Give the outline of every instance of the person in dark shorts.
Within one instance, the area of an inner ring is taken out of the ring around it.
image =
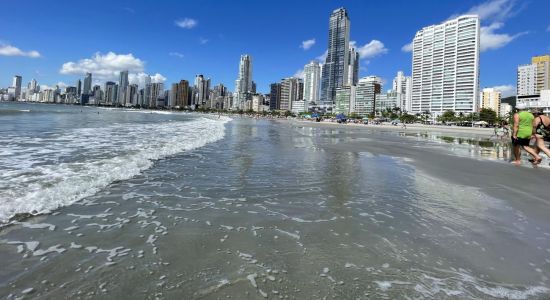
[[[540,164],[542,158],[538,155],[534,149],[529,146],[531,138],[533,137],[533,123],[534,117],[532,113],[525,110],[526,107],[524,103],[520,103],[515,107],[518,111],[514,114],[513,119],[514,122],[513,127],[512,140],[514,159],[512,163],[516,165],[521,165],[521,150],[522,148],[527,152],[533,157],[532,163],[535,165]]]
[[[542,113],[542,110],[537,110],[532,113],[536,116],[533,121],[533,134],[536,139],[536,143],[538,150],[543,151],[550,159],[550,150],[546,147],[545,142],[550,140],[550,118]]]

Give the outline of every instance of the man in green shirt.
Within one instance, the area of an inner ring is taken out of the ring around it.
[[[514,124],[513,127],[512,140],[514,159],[513,164],[517,165],[521,165],[521,148],[528,152],[533,158],[533,164],[538,164],[542,161],[542,157],[537,154],[534,149],[529,146],[532,136],[533,130],[532,126],[534,118],[533,114],[525,110],[526,107],[524,103],[518,103],[516,107],[518,111],[514,114],[513,119]]]

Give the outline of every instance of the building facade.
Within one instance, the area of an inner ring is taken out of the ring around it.
[[[440,24],[426,27],[417,32],[413,41],[412,77],[411,113],[421,113],[425,111],[430,111],[434,117],[448,110],[465,113],[471,113],[477,110],[479,83],[479,67],[480,25],[478,15],[463,15]]]
[[[304,100],[309,103],[317,104],[319,102],[320,82],[320,73],[321,69],[319,64],[316,60],[312,61],[304,67]]]
[[[252,58],[249,54],[245,54],[241,56],[239,66],[239,71],[238,78],[235,82],[234,105],[234,109],[242,109],[241,104],[248,99],[252,100],[250,96],[255,88],[253,87],[252,74]]]
[[[501,92],[492,88],[486,88],[482,90],[482,94],[481,99],[480,108],[485,108],[490,109],[496,112],[497,116],[501,115],[500,114],[501,96]]]
[[[320,101],[320,105],[327,108],[331,108],[334,104],[336,92],[336,88],[341,87],[345,84],[348,78],[349,60],[349,44],[350,22],[348,14],[345,8],[340,8],[333,11],[330,17],[329,22],[328,48],[327,55],[322,71],[321,86]]]
[[[360,79],[357,84],[355,96],[355,105],[354,112],[358,115],[364,117],[368,116],[375,113],[375,109],[376,97],[381,93],[382,87],[382,82],[380,78],[376,76],[369,76]]]

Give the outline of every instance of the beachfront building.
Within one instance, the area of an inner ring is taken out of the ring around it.
[[[348,66],[348,74],[347,79],[345,84],[348,85],[357,85],[358,81],[359,71],[359,61],[360,57],[359,54],[354,47],[350,47],[349,51]]]
[[[122,71],[119,73],[119,77],[118,92],[117,99],[116,103],[119,105],[124,105],[125,95],[128,84],[129,86],[128,75],[128,70],[124,70],[126,71]]]
[[[270,86],[270,99],[269,103],[270,109],[271,111],[280,109],[281,86],[281,84],[279,83],[272,83]]]
[[[499,116],[503,117],[504,118],[508,117],[512,111],[512,107],[510,104],[506,103],[501,103],[499,112]]]
[[[386,93],[375,94],[375,114],[378,115],[382,114],[382,112],[387,111],[392,111],[400,105],[403,101],[404,95],[393,90],[391,90]]]
[[[428,26],[417,32],[413,40],[412,61],[412,92],[410,112],[414,113],[431,112],[434,118],[448,110],[452,110],[458,113],[471,113],[477,111],[479,79],[480,24],[478,15],[464,15],[446,21],[442,24]]]
[[[304,100],[310,103],[316,104],[319,102],[320,80],[320,69],[321,71],[320,64],[315,59],[308,64],[304,68]]]
[[[303,83],[302,79],[294,77],[290,77],[282,80],[281,83],[281,88],[279,109],[282,110],[292,111],[292,106],[293,102],[299,100],[303,100]]]
[[[240,59],[238,79],[235,82],[235,88],[233,104],[233,109],[243,109],[243,102],[247,100],[251,100],[251,94],[255,93],[252,78],[252,57],[247,54],[243,54]]]
[[[292,110],[291,110],[294,114],[298,114],[303,113],[308,111],[308,102],[304,100],[296,100],[292,102]]]
[[[550,90],[550,55],[544,55],[542,56],[538,56],[532,57],[531,64],[522,65],[518,66],[517,77],[517,94],[516,98],[517,102],[525,103],[529,107],[538,107],[543,108],[545,104],[539,103],[542,97],[542,91],[546,90]]]
[[[381,94],[382,86],[382,81],[380,77],[374,76],[369,76],[367,77],[361,78],[358,82],[355,93],[355,103],[354,107],[353,112],[360,116],[365,117],[369,115],[374,114],[375,110],[375,104],[377,95]]]
[[[18,75],[14,75],[12,84],[13,90],[13,95],[15,101],[20,100],[21,96],[22,77]]]
[[[482,95],[481,99],[480,108],[487,108],[492,110],[496,112],[497,116],[501,115],[500,114],[501,96],[501,92],[492,88],[486,88],[482,90]]]
[[[92,91],[92,73],[86,73],[86,74],[84,81],[82,94],[90,95]]]
[[[255,94],[253,95],[252,96],[252,110],[255,112],[260,112],[264,111],[264,107],[263,104],[264,100],[264,96],[261,94]]]
[[[399,71],[393,81],[392,87],[392,91],[395,91],[397,94],[401,94],[397,97],[401,99],[400,100],[397,105],[402,111],[407,112],[411,111],[412,82],[412,78],[409,76],[405,76],[403,71]]]
[[[355,108],[356,86],[352,86],[346,85],[347,86],[340,87],[336,89],[336,93],[335,104],[333,112],[336,114],[341,114],[348,115],[354,112]]]
[[[348,78],[349,60],[349,44],[350,22],[346,8],[340,8],[333,11],[329,19],[329,25],[328,46],[327,55],[322,70],[320,101],[320,106],[326,109],[330,110],[334,104],[336,93],[336,88],[344,86]]]

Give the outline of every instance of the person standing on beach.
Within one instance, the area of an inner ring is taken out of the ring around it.
[[[536,146],[542,151],[550,158],[550,151],[545,144],[545,140],[550,139],[550,117],[545,115],[539,110],[534,112],[535,117],[533,121],[533,135],[536,139]]]
[[[525,110],[525,104],[519,103],[516,107],[517,111],[513,116],[513,125],[512,140],[514,159],[512,163],[516,165],[521,165],[521,148],[528,152],[533,158],[533,164],[536,165],[540,163],[542,159],[535,151],[534,149],[529,146],[531,139],[533,135],[533,123],[534,117],[532,113]]]

